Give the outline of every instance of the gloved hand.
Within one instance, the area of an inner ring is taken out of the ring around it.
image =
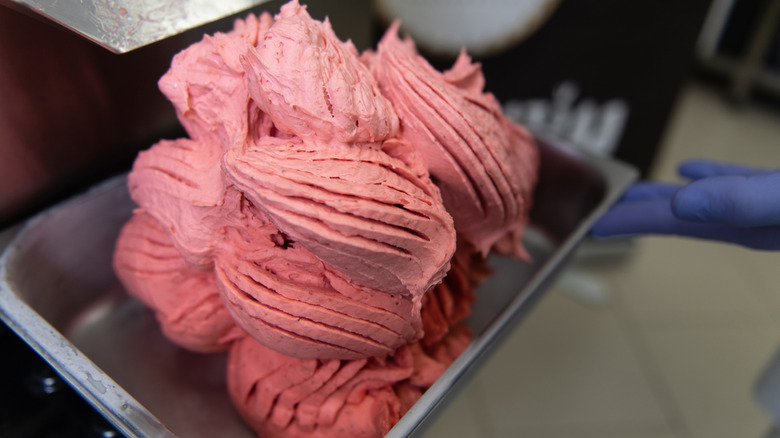
[[[637,183],[629,189],[613,208],[598,220],[591,230],[591,234],[596,237],[624,236],[647,234],[669,234],[728,242],[756,249],[780,250],[780,170],[757,169],[708,161],[691,161],[680,166],[679,174],[693,181],[684,185],[647,182]]]

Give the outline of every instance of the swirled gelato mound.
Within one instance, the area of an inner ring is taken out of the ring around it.
[[[144,212],[139,210],[123,228],[117,243],[114,261],[115,270],[126,288],[140,301],[155,311],[163,332],[169,339],[186,348],[200,352],[213,352],[227,349],[232,342],[245,336],[243,331],[238,328],[218,292],[215,277],[211,271],[197,269],[184,260],[159,222]]]
[[[370,437],[383,436],[471,342],[471,334],[467,327],[459,324],[468,313],[467,309],[474,300],[467,267],[458,266],[456,274],[450,275],[427,295],[422,312],[425,325],[432,328],[423,339],[403,346],[390,355],[351,360],[300,359],[278,353],[247,337],[231,346],[228,362],[228,390],[241,416],[260,436],[317,437],[349,436]]]
[[[338,42],[329,27],[311,19],[302,7],[293,3],[284,7],[263,38],[252,37],[267,17],[237,26],[234,40],[223,34],[207,38],[176,56],[170,71],[161,79],[161,88],[169,95],[192,138],[161,142],[140,154],[129,177],[130,194],[146,214],[156,219],[171,237],[173,244],[192,267],[210,271],[218,290],[237,324],[261,343],[279,352],[302,358],[354,359],[387,354],[421,336],[420,306],[424,293],[443,278],[455,247],[454,227],[439,194],[410,144],[396,137],[398,124],[392,107],[382,98],[370,105],[357,98],[328,101],[333,110],[361,126],[349,135],[333,136],[341,128],[318,111],[328,111],[320,97],[306,100],[303,95],[292,103],[272,105],[249,91],[251,82],[267,81],[253,72],[237,72],[236,58],[288,62],[284,56],[300,56],[291,46],[300,45],[304,51],[312,44],[309,40],[297,41],[301,23],[310,23],[314,40],[330,42],[305,58],[314,66],[301,65],[299,69],[316,74],[305,78],[319,91],[331,87],[353,90],[357,95],[381,95],[367,68],[359,62],[353,46]],[[303,81],[295,69],[291,75],[276,77],[273,84],[284,89],[299,88]],[[342,74],[357,77],[365,90],[343,81],[338,86],[332,70],[339,67]],[[349,55],[354,59],[322,70],[319,64]],[[287,50],[280,52],[272,36],[287,42]],[[225,101],[226,112],[214,112],[218,101]],[[379,115],[391,123],[370,122]],[[247,83],[241,88],[235,78],[244,77]],[[377,141],[346,141],[342,139],[373,139]],[[314,135],[313,126],[327,132]],[[294,114],[276,107],[295,108]]]
[[[360,56],[352,44],[337,39],[328,21],[314,21],[296,0],[283,6],[276,17],[266,14],[237,21],[232,32],[208,36],[175,56],[170,69],[159,81],[160,88],[173,104],[189,138],[161,141],[137,156],[127,185],[138,208],[119,236],[114,259],[115,271],[129,293],[153,309],[165,335],[182,347],[201,352],[229,351],[228,382],[232,400],[247,423],[262,436],[382,436],[470,343],[471,333],[462,323],[474,299],[473,288],[485,276],[484,257],[492,249],[523,256],[519,237],[525,224],[539,158],[527,133],[504,118],[493,96],[483,93],[480,69],[463,55],[450,72],[438,73],[414,53],[413,44],[399,40],[393,27],[375,52]]]
[[[440,73],[415,51],[413,40],[400,40],[397,34],[399,23],[394,23],[379,43],[377,53],[366,55],[382,92],[392,103],[402,122],[401,136],[417,147],[441,190],[446,208],[453,216],[460,236],[485,255],[497,245],[501,251],[520,257],[528,257],[520,244],[520,238],[526,223],[539,162],[535,145],[530,134],[503,115],[500,105],[493,95],[483,92],[485,81],[479,65],[473,63],[463,50],[451,70]]]

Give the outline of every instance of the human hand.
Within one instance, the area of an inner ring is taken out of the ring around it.
[[[621,199],[591,227],[591,234],[595,237],[629,236],[647,234],[668,234],[734,243],[755,249],[780,250],[780,170],[759,169],[707,161],[691,161],[680,166],[679,171],[681,176],[691,179],[689,184],[674,184],[647,182],[638,183],[628,189]]]

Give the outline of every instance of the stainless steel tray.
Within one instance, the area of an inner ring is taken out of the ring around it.
[[[205,355],[188,352],[169,343],[161,334],[150,311],[125,295],[110,266],[117,233],[134,208],[126,189],[124,175],[104,182],[86,193],[53,208],[29,221],[7,248],[0,260],[0,318],[55,368],[81,394],[125,435],[132,437],[253,437],[233,409],[224,386],[225,355]],[[480,288],[469,324],[476,335],[473,342],[388,434],[392,437],[418,436],[472,374],[513,325],[518,324],[584,237],[594,220],[638,177],[635,169],[611,159],[595,157],[540,141],[541,159],[540,177],[525,243],[535,262],[529,264],[501,257],[490,258],[496,273]]]

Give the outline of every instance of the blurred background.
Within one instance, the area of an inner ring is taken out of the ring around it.
[[[682,2],[595,0],[459,1],[309,0],[309,12],[319,20],[328,15],[339,38],[352,40],[360,50],[372,47],[393,19],[402,19],[402,31],[414,37],[421,52],[438,68],[448,68],[462,45],[483,65],[488,90],[500,99],[508,115],[540,135],[597,154],[614,157],[636,166],[644,178],[674,181],[680,160],[704,157],[764,167],[780,167],[780,0],[693,0]],[[754,387],[780,345],[780,256],[721,244],[671,238],[649,237],[633,241],[585,242],[563,275],[431,429],[429,436],[662,438],[761,437],[771,435],[770,413],[756,401]],[[10,229],[34,214],[114,174],[127,171],[136,153],[160,139],[183,135],[171,107],[158,91],[155,82],[167,69],[172,55],[210,32],[231,29],[234,15],[119,56],[8,0],[0,1],[0,229]],[[6,386],[4,406],[18,399],[18,385]],[[253,9],[277,11],[283,1],[271,1]],[[8,330],[0,332],[6,343],[16,342]],[[11,374],[32,368],[17,364]]]

